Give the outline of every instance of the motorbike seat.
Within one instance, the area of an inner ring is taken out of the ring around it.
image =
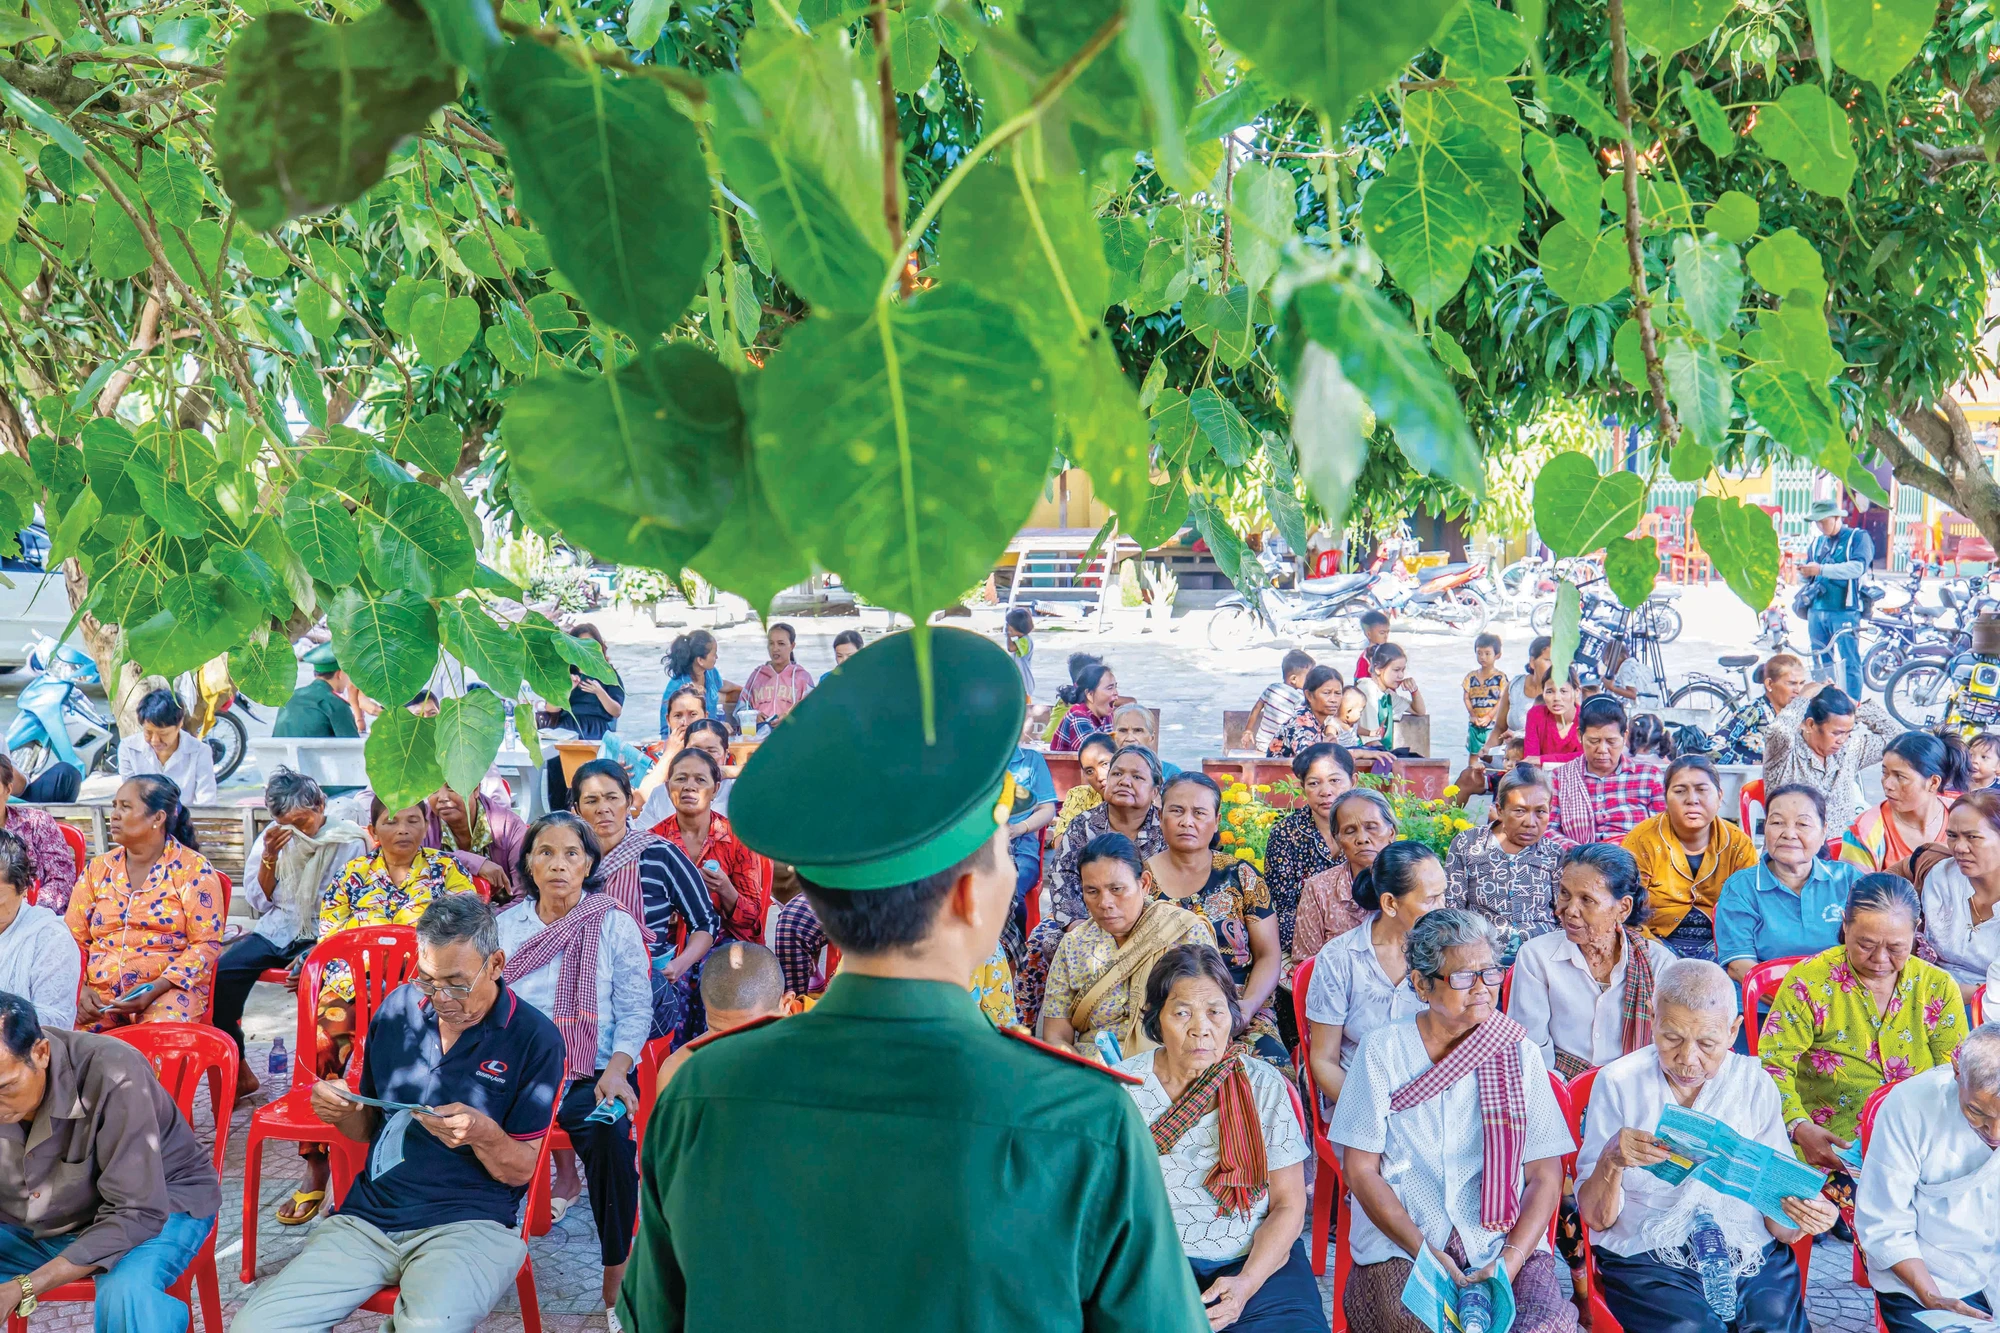
[[[1721,666],[1731,669],[1753,666],[1761,659],[1755,654],[1741,654],[1739,655],[1725,655],[1718,658],[1718,662]]]
[[[1944,614],[1947,608],[1940,606],[1935,607],[1910,603],[1903,608],[1907,613],[1921,619],[1930,620],[1938,618]]]
[[[1415,572],[1417,576],[1422,582],[1453,576],[1464,572],[1472,567],[1472,562],[1458,562],[1424,568]]]
[[[1335,595],[1351,591],[1375,581],[1378,575],[1366,573],[1347,574],[1304,579],[1297,586],[1303,591],[1319,595]]]

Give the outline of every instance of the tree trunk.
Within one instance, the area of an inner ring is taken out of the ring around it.
[[[1940,500],[1971,521],[1995,550],[2000,550],[2000,485],[1988,468],[1960,406],[1950,395],[1943,395],[1932,408],[1909,404],[1897,413],[1898,420],[1935,463],[1928,461],[1901,436],[1881,423],[1871,428],[1870,441],[1891,463],[1895,479]]]

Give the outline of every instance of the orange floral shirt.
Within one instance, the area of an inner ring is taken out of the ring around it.
[[[206,996],[222,949],[220,938],[228,905],[220,876],[200,853],[169,839],[161,857],[142,885],[132,887],[126,876],[126,851],[121,847],[92,858],[71,897],[64,917],[72,936],[87,949],[87,983],[102,994],[119,995],[138,985],[163,978],[191,996]]]

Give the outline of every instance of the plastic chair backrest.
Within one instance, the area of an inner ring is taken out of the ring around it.
[[[1601,1071],[1601,1067],[1592,1067],[1581,1072],[1566,1085],[1567,1098],[1566,1119],[1572,1137],[1576,1142],[1580,1153],[1583,1121],[1596,1078]]]
[[[1793,967],[1804,960],[1804,955],[1762,962],[1745,975],[1742,984],[1743,1017],[1745,1024],[1745,1038],[1749,1054],[1757,1055],[1760,1028],[1759,1005],[1763,999],[1776,993],[1784,978]]]
[[[471,880],[474,890],[483,901],[490,904],[492,895],[492,885],[485,877],[474,876]]]
[[[1865,1102],[1859,1118],[1859,1140],[1864,1158],[1866,1153],[1873,1126],[1881,1104],[1889,1093],[1896,1087],[1898,1083],[1886,1083],[1872,1092]]]
[[[77,875],[81,876],[85,870],[89,855],[86,841],[81,831],[68,823],[58,822],[59,831],[71,850],[75,863]]]
[[[112,1035],[145,1053],[157,1076],[192,1129],[195,1094],[212,1072],[220,1071],[221,1086],[234,1087],[239,1056],[232,1040],[215,1028],[194,1023],[132,1024],[115,1029]],[[214,1166],[219,1176],[223,1171],[228,1139],[229,1116],[218,1116],[213,1143]]]
[[[1502,1014],[1507,1012],[1511,996],[1512,964],[1504,970],[1499,997],[1499,1010]]]
[[[318,991],[326,965],[336,959],[345,961],[354,979],[354,1042],[348,1073],[350,1082],[358,1080],[366,1034],[374,1011],[389,993],[413,977],[416,967],[416,935],[409,925],[346,929],[320,940],[307,955],[298,990],[298,1050],[294,1057],[293,1087],[309,1087],[319,1080],[313,1056],[317,1046],[316,1016]]]
[[[1968,1015],[1970,1024],[1975,1028],[1983,1024],[1983,1000],[1987,987],[1982,983],[1974,992],[1968,1005]]]
[[[640,1100],[640,1107],[634,1128],[635,1136],[635,1151],[642,1150],[645,1132],[657,1099],[659,1068],[672,1052],[674,1038],[670,1035],[649,1040],[643,1048],[635,1074],[635,1088]]]
[[[1755,836],[1758,830],[1752,822],[1752,808],[1762,809],[1765,805],[1765,784],[1762,777],[1745,782],[1739,796],[1739,826],[1744,832]]]
[[[1307,1099],[1309,1110],[1305,1122],[1316,1145],[1328,1144],[1321,1114],[1320,1099],[1316,1085],[1311,1085],[1310,1062],[1310,1021],[1307,1016],[1307,1001],[1311,980],[1317,959],[1313,957],[1302,961],[1295,970],[1292,990],[1296,1028],[1299,1040],[1298,1062],[1301,1068],[1307,1071],[1307,1081],[1314,1091],[1314,1095]]]

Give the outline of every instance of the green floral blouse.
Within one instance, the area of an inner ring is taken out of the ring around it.
[[[1914,957],[1908,960],[1885,1013],[1878,1017],[1870,991],[1848,967],[1844,946],[1836,946],[1798,964],[1786,975],[1760,1034],[1758,1054],[1780,1091],[1786,1125],[1804,1117],[1842,1138],[1854,1138],[1863,1104],[1875,1089],[1949,1063],[1968,1032],[1967,1014],[1958,985],[1946,971]]]

